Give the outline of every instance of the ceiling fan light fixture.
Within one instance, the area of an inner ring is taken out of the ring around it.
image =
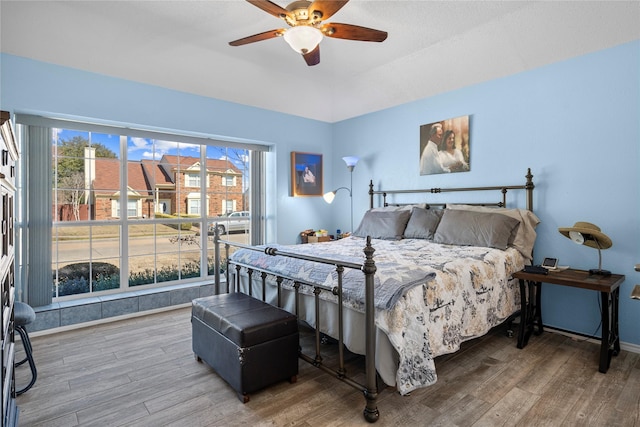
[[[287,30],[284,34],[285,41],[290,45],[292,49],[301,54],[305,54],[314,50],[323,38],[322,32],[316,28],[306,25],[298,25]]]

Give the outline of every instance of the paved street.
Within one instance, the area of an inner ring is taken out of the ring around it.
[[[57,246],[58,261],[61,265],[74,262],[86,261],[88,253],[91,252],[91,259],[95,261],[102,260],[114,264],[120,256],[120,243],[118,239],[95,239],[89,248],[89,240],[67,240],[55,242],[53,249],[55,258]],[[182,241],[176,241],[177,234],[172,236],[166,235],[155,238],[151,236],[137,237],[130,238],[128,243],[129,257],[157,254],[167,254],[169,259],[177,260],[176,254],[179,249],[184,256],[188,252],[193,252],[193,258],[197,260],[201,248],[200,237],[192,234],[182,236],[190,238]],[[233,242],[248,243],[250,234],[237,233],[222,236],[222,238]],[[211,236],[206,243],[208,249],[213,250],[213,242]]]

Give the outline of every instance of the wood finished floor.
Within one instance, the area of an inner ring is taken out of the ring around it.
[[[242,405],[232,389],[204,364],[196,362],[191,350],[190,307],[177,310],[32,338],[39,378],[35,386],[17,399],[20,412],[20,426],[236,426],[346,426],[369,425],[363,418],[364,399],[359,392],[302,361],[297,383],[282,382],[253,395],[249,403]],[[640,355],[624,351],[614,359],[608,373],[602,375],[597,369],[599,345],[547,332],[540,336],[534,336],[524,350],[516,349],[515,338],[507,338],[503,329],[499,328],[483,338],[467,343],[460,352],[436,359],[439,381],[433,386],[402,397],[391,388],[381,390],[378,405],[381,419],[374,425],[383,426],[415,425],[421,426],[640,426]],[[17,368],[18,387],[28,382],[28,366]],[[352,361],[351,372],[360,372],[362,359]],[[17,358],[23,354],[19,344]]]

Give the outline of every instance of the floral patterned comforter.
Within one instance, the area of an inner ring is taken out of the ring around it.
[[[376,326],[386,334],[398,354],[399,364],[396,376],[396,387],[401,394],[435,383],[437,379],[434,357],[458,350],[461,342],[483,335],[491,328],[501,323],[519,308],[519,289],[515,280],[510,280],[511,274],[523,268],[525,258],[515,249],[509,248],[505,251],[482,247],[442,245],[419,239],[406,239],[395,241],[373,239],[372,244],[375,250],[374,259],[377,268],[375,285],[376,301]],[[337,285],[335,268],[284,257],[275,257],[256,251],[242,249],[232,255],[233,260],[314,283],[332,287]],[[364,261],[364,238],[350,237],[336,242],[277,247],[292,252],[359,263]],[[345,269],[343,294],[346,306],[362,312],[364,294],[363,273],[358,270]],[[330,293],[324,293],[326,299],[335,300]]]

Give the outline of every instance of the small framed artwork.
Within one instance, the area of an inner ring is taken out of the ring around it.
[[[469,116],[462,116],[425,124],[420,126],[420,154],[419,159],[420,175],[441,174],[445,173],[466,172],[470,170],[470,135]]]
[[[291,182],[292,188],[291,195],[295,197],[304,196],[323,196],[323,170],[322,155],[318,154],[298,152],[291,152]]]

